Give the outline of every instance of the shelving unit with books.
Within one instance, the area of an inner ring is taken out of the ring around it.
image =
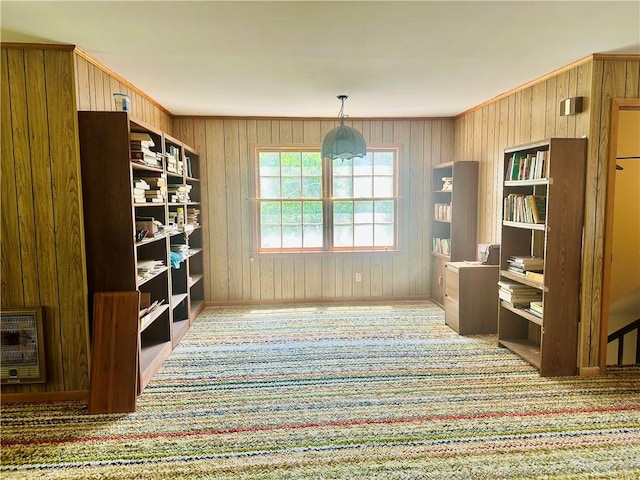
[[[432,169],[431,200],[432,219],[431,224],[431,299],[442,306],[444,302],[445,290],[444,280],[446,263],[476,259],[477,190],[478,186],[478,162],[472,161],[457,161],[437,165]]]
[[[187,179],[185,150],[197,161],[197,152],[170,136],[130,117],[128,112],[79,112],[79,123],[88,282],[90,299],[101,291],[101,302],[110,302],[109,292],[137,292],[139,296],[139,316],[118,315],[118,297],[114,294],[110,311],[116,312],[117,321],[137,324],[137,345],[138,378],[121,388],[134,388],[137,393],[141,392],[185,333],[204,305],[203,294],[192,300],[188,268],[193,249],[203,249],[201,233],[194,247],[189,241],[195,227],[185,224],[187,208],[192,202],[188,195],[188,184],[200,184],[197,177]],[[105,334],[118,335],[118,328],[97,329]],[[92,340],[118,342],[111,337]],[[94,322],[114,321],[110,319],[93,318]],[[181,209],[182,221],[178,222],[178,213]],[[100,362],[101,358],[93,358],[92,362]]]
[[[498,325],[498,342],[536,367],[542,376],[574,375],[577,367],[577,344],[580,292],[581,241],[583,223],[584,183],[586,156],[586,139],[554,138],[504,150],[503,213],[502,217]]]

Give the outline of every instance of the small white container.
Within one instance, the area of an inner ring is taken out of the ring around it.
[[[116,110],[130,111],[130,99],[129,95],[121,93],[114,93],[113,95],[115,102]]]

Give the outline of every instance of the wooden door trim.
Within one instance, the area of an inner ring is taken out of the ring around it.
[[[607,356],[610,292],[611,270],[611,259],[613,243],[613,214],[614,210],[617,143],[619,124],[619,112],[623,110],[640,110],[640,98],[613,98],[611,106],[611,114],[609,144],[608,167],[605,210],[605,219],[603,265],[601,314],[600,343],[600,368],[603,373],[607,365]]]

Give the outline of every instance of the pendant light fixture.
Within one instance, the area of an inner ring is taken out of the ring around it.
[[[323,141],[322,146],[322,158],[338,159],[350,159],[354,157],[362,157],[366,156],[366,143],[361,133],[355,129],[344,124],[344,102],[349,96],[345,95],[336,96],[342,103],[339,115],[340,125],[328,132]]]

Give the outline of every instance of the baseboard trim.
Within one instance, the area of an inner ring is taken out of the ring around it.
[[[8,393],[0,395],[0,404],[26,403],[40,403],[66,401],[81,401],[88,402],[89,394],[88,390],[82,390],[80,391],[68,391],[46,392],[14,393]]]
[[[204,303],[206,307],[233,306],[279,305],[301,304],[305,303],[322,304],[350,303],[353,304],[364,304],[372,302],[415,301],[426,301],[431,300],[435,305],[440,306],[428,296],[417,296],[387,297],[382,296],[378,297],[351,297],[329,298],[287,298],[273,299],[251,300],[208,301]]]

